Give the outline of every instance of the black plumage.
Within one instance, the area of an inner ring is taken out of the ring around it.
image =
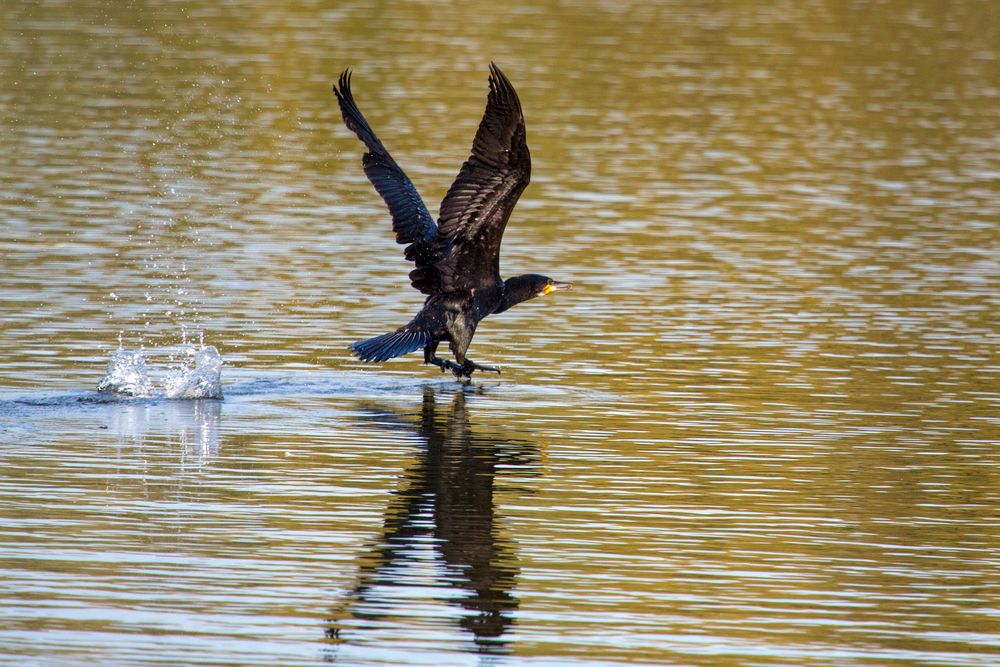
[[[572,286],[535,273],[502,280],[499,268],[500,245],[509,216],[530,179],[530,160],[521,105],[514,87],[496,65],[491,63],[487,107],[473,142],[472,151],[442,202],[439,221],[435,223],[413,184],[376,136],[352,97],[350,69],[344,72],[333,89],[347,126],[359,137],[369,150],[362,158],[363,169],[390,210],[397,242],[406,245],[404,256],[416,265],[409,275],[412,286],[427,296],[423,308],[409,323],[396,331],[353,344],[352,351],[363,361],[380,362],[420,349],[424,349],[424,361],[468,379],[475,370],[500,371],[494,367],[478,365],[465,356],[479,322],[488,315],[505,311],[520,302]],[[436,357],[436,348],[445,340],[456,358],[454,362]]]

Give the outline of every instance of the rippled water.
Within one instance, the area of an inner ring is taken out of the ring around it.
[[[994,665],[1000,658],[1000,103],[1000,16],[991,2],[702,2],[673,3],[282,3],[4,3],[0,13],[0,664],[322,664]],[[519,90],[527,119],[534,174],[504,238],[503,273],[541,271],[577,286],[484,322],[469,353],[504,370],[465,389],[413,357],[370,368],[349,357],[346,345],[404,323],[420,305],[382,206],[360,169],[361,146],[341,124],[329,86],[342,69],[353,66],[355,94],[372,123],[434,209],[466,154],[483,109],[488,62],[495,59]],[[224,357],[224,401],[113,400],[94,391],[115,348],[162,350],[200,337]]]

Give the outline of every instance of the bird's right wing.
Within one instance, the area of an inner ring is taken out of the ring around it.
[[[413,184],[376,136],[355,102],[350,88],[351,74],[347,69],[340,77],[333,89],[347,127],[355,133],[368,149],[362,160],[365,173],[385,202],[391,214],[397,243],[408,244],[404,252],[406,259],[414,262],[416,267],[410,274],[411,284],[424,294],[433,294],[438,290],[440,282],[439,274],[433,262],[433,242],[437,234],[437,226]]]

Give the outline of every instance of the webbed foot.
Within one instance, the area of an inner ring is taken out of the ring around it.
[[[472,373],[476,371],[494,372],[500,375],[501,371],[498,367],[480,365],[468,359],[461,365],[446,359],[435,357],[431,357],[428,361],[440,368],[442,372],[449,370],[454,374],[457,379],[471,379]]]
[[[466,359],[465,368],[469,368],[469,376],[473,371],[494,372],[498,374],[501,374],[501,370],[497,367],[481,365],[473,362],[470,360]]]
[[[453,370],[462,368],[453,362],[434,356],[427,359],[425,363],[430,363],[439,367],[442,373],[448,370]]]

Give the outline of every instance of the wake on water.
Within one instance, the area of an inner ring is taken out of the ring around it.
[[[160,397],[175,399],[223,398],[221,379],[222,357],[214,346],[184,348],[184,358],[172,368],[168,369],[164,377],[154,380],[147,365],[147,352],[142,350],[132,351],[120,348],[113,352],[109,360],[107,374],[97,385],[98,391],[127,397]],[[170,354],[170,358],[176,358],[174,354]]]

